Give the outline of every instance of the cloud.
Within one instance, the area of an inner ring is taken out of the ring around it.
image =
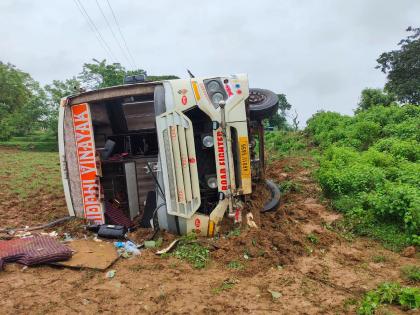
[[[185,77],[187,67],[200,76],[248,72],[251,86],[267,88],[286,94],[290,102],[298,111],[302,122],[321,108],[350,114],[356,106],[360,91],[366,87],[383,87],[385,76],[374,68],[379,53],[395,48],[398,41],[405,36],[405,28],[410,25],[416,26],[420,18],[420,2],[415,0],[386,1],[378,0],[357,0],[351,1],[329,0],[321,1],[309,0],[289,1],[261,0],[257,2],[216,0],[199,2],[191,0],[179,1],[161,0],[147,1],[109,0],[112,4],[137,65],[152,74],[173,74]],[[2,0],[0,4],[0,61],[11,62],[44,84],[56,79],[64,79],[79,74],[83,63],[95,58],[109,58],[73,1],[30,1]],[[89,14],[121,63],[129,67],[98,9],[95,0],[81,0]],[[102,6],[113,26],[113,19],[104,0],[98,0]]]

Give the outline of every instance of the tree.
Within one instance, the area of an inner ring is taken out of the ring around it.
[[[406,31],[412,33],[399,42],[400,49],[382,53],[377,60],[378,64],[376,68],[387,74],[387,82],[385,86],[385,90],[396,95],[398,101],[405,103],[407,102],[418,105],[420,104],[420,28],[408,27]]]
[[[47,107],[48,113],[47,117],[45,121],[46,128],[56,135],[57,134],[58,120],[58,111],[60,104],[61,99],[68,96],[78,93],[80,89],[81,85],[80,81],[74,77],[65,81],[55,80],[50,84],[45,86],[44,88],[47,94]]]
[[[146,74],[146,71],[142,69],[132,70],[127,70],[121,65],[119,63],[107,64],[105,59],[101,61],[94,59],[93,60],[94,63],[84,63],[82,72],[78,77],[85,88],[90,89],[96,89],[114,86],[123,84],[125,76],[128,75]],[[154,81],[174,79],[178,79],[178,76],[168,75],[162,75],[160,76],[151,76],[147,77],[147,81]]]
[[[291,109],[292,105],[288,102],[285,94],[278,94],[279,104],[279,109],[277,113],[276,113],[271,117],[267,120],[270,126],[276,127],[280,130],[283,130],[291,128],[290,127],[286,120],[287,111]]]
[[[384,92],[382,89],[366,88],[361,93],[360,100],[358,104],[358,108],[356,109],[356,113],[370,108],[376,106],[389,106],[395,103],[396,100],[394,94]]]
[[[18,69],[13,65],[0,62],[0,138],[5,141],[14,135],[26,135],[34,129],[40,126],[47,113],[45,106],[46,95],[39,83],[32,79],[30,75]]]
[[[147,74],[143,69],[133,70],[127,71],[120,63],[107,64],[105,59],[100,61],[93,59],[94,63],[84,63],[82,73],[78,76],[84,86],[89,89],[96,89],[120,85],[124,84],[124,79],[126,75]]]

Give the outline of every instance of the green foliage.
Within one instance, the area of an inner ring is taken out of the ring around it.
[[[286,117],[287,113],[291,108],[292,106],[288,101],[285,94],[278,94],[279,104],[279,111],[272,116],[267,121],[270,126],[275,127],[279,130],[290,130],[291,128],[287,121]]]
[[[382,53],[377,60],[378,64],[377,68],[381,68],[382,72],[387,73],[387,82],[385,86],[386,90],[396,95],[398,100],[401,102],[406,102],[419,105],[420,103],[420,73],[419,69],[420,59],[420,28],[408,27],[407,31],[412,33],[399,42],[400,49]]]
[[[307,239],[312,243],[314,244],[318,244],[319,243],[319,239],[318,238],[315,234],[311,233],[307,235]]]
[[[86,88],[91,89],[96,89],[114,86],[121,85],[123,84],[126,72],[123,66],[119,63],[107,64],[105,59],[100,61],[93,59],[93,63],[84,63],[82,72],[79,76],[80,80]],[[144,73],[144,70],[139,70],[138,74]]]
[[[217,287],[212,289],[212,293],[215,294],[219,294],[223,292],[224,291],[232,289],[237,282],[238,284],[238,280],[234,279],[226,279]]]
[[[283,195],[291,192],[300,192],[302,188],[300,184],[296,182],[292,181],[286,181],[288,180],[284,181],[279,184],[279,188]]]
[[[420,233],[420,165],[419,161],[420,151],[418,130],[420,123],[420,107],[412,105],[399,106],[393,105],[386,107],[379,105],[359,112],[353,117],[346,116],[330,112],[321,112],[316,114],[309,120],[306,131],[323,150],[322,155],[319,160],[320,166],[316,176],[326,196],[332,198],[334,207],[345,214],[355,232],[382,240],[392,247],[399,248],[404,244],[416,244]],[[392,233],[387,236],[385,232]]]
[[[241,228],[239,227],[237,227],[228,232],[229,233],[225,236],[228,238],[240,236],[241,232]]]
[[[289,156],[301,152],[306,148],[306,144],[303,139],[301,132],[274,131],[272,132],[265,132],[265,146],[266,150],[270,152],[270,157],[276,159],[286,156]]]
[[[194,268],[201,269],[205,267],[209,261],[210,257],[209,250],[197,242],[195,233],[190,234],[185,236],[181,238],[173,255],[178,258],[186,261],[190,263]]]
[[[46,121],[46,126],[51,133],[55,135],[57,134],[58,122],[58,113],[61,99],[78,93],[82,84],[74,77],[65,81],[55,80],[50,84],[45,86],[44,88],[47,94],[47,100],[46,104],[48,109],[48,115]]]
[[[244,265],[237,261],[230,261],[227,266],[230,269],[238,270],[242,270],[244,267]]]
[[[403,266],[401,269],[401,273],[404,278],[409,281],[414,282],[420,282],[420,268],[419,266],[411,265],[406,265],[408,266]]]
[[[370,315],[374,314],[376,309],[383,304],[393,304],[402,306],[405,309],[416,309],[420,308],[420,288],[402,287],[397,283],[387,282],[382,284],[375,290],[367,292],[360,304],[357,313],[360,315]]]
[[[45,93],[38,83],[31,78],[30,75],[18,69],[13,65],[0,62],[0,140],[7,140],[12,136],[25,135],[37,128],[41,127],[47,113],[44,103],[46,97]]]
[[[362,91],[359,103],[358,102],[358,107],[356,111],[357,112],[368,109],[375,106],[389,106],[392,104],[396,105],[395,104],[395,96],[391,94],[389,94],[379,89],[365,88],[367,89],[362,90]]]
[[[82,72],[79,76],[79,79],[83,86],[89,89],[96,89],[120,85],[122,85],[124,81],[125,76],[129,75],[146,74],[146,71],[142,69],[134,70],[126,70],[120,63],[107,64],[106,60],[99,61],[93,58],[93,63],[84,63]],[[159,76],[148,76],[146,81],[158,81],[163,80],[178,79],[178,76],[168,75],[163,75]]]

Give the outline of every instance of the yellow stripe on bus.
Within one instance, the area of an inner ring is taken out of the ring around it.
[[[197,101],[198,101],[202,98],[201,97],[199,93],[197,82],[193,81],[192,80],[192,85],[195,96]]]

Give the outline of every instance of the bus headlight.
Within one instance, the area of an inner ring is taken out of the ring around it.
[[[214,93],[211,97],[213,104],[219,104],[220,101],[224,100],[224,97],[222,93],[218,92]]]
[[[218,187],[217,178],[216,176],[209,176],[207,179],[207,183],[208,187],[212,189],[216,189]]]
[[[214,140],[213,136],[209,135],[207,135],[203,137],[202,142],[204,146],[205,147],[210,148],[214,146]]]

